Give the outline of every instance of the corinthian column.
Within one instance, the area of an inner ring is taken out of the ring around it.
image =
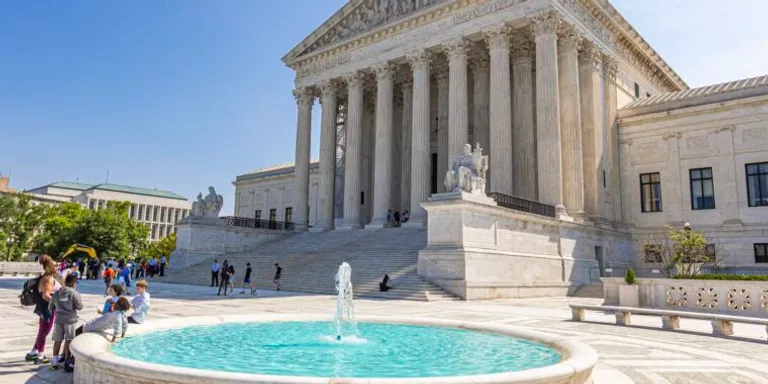
[[[306,231],[308,227],[309,174],[310,160],[311,126],[311,115],[314,98],[313,90],[306,88],[297,88],[293,93],[297,103],[298,112],[296,142],[295,163],[294,182],[293,189],[294,193],[293,212],[293,219],[296,231]]]
[[[363,75],[359,72],[353,72],[344,76],[348,92],[346,127],[346,153],[344,177],[343,224],[340,229],[357,229],[361,227],[360,208],[360,193],[361,189],[360,174],[362,161],[361,156],[363,115]]]
[[[564,214],[562,178],[562,160],[560,133],[560,111],[557,53],[557,29],[560,24],[560,20],[554,12],[548,12],[531,18],[531,29],[535,38],[536,52],[536,106],[538,187],[539,201],[543,203],[556,206],[557,214]]]
[[[489,169],[490,173],[490,192],[496,192],[508,195],[513,195],[512,174],[512,132],[511,99],[511,84],[509,58],[510,54],[509,47],[509,29],[504,24],[483,32],[489,49],[490,61],[490,157]]]
[[[486,154],[493,156],[490,152],[489,121],[490,78],[489,65],[489,54],[484,50],[479,49],[474,51],[470,64],[470,68],[473,78],[473,111],[474,141],[480,144]]]
[[[387,216],[391,201],[392,148],[393,102],[393,79],[395,67],[389,63],[383,63],[373,67],[377,80],[377,89],[376,110],[374,183],[373,194],[373,218],[370,227],[384,227],[387,223]]]
[[[437,104],[438,108],[437,113],[437,172],[438,185],[437,188],[438,192],[444,191],[443,181],[446,173],[450,167],[448,155],[449,91],[449,70],[447,64],[443,60],[436,61],[434,67],[434,71],[437,84]]]
[[[566,210],[573,216],[584,216],[583,173],[580,88],[579,83],[578,50],[581,39],[569,26],[559,40],[559,55],[558,59],[560,106],[560,117],[563,178],[563,191]]]
[[[619,153],[618,134],[616,126],[617,106],[617,78],[618,64],[616,60],[609,56],[603,56],[604,70],[605,125],[603,139],[606,146],[605,151],[606,156],[607,180],[607,184],[609,187],[610,204],[606,203],[606,216],[616,222],[622,222],[622,214],[619,200],[621,199],[620,191],[619,158]]]
[[[431,170],[430,157],[430,68],[432,56],[427,50],[422,50],[407,56],[413,72],[412,114],[411,165],[411,180],[410,219],[404,226],[422,226],[426,224],[426,214],[421,205],[429,196],[430,188],[430,174]]]
[[[337,101],[337,91],[336,84],[331,81],[324,81],[319,86],[321,93],[322,114],[321,123],[320,163],[319,178],[319,221],[318,230],[328,231],[334,229],[335,172],[336,158],[336,129]]]
[[[528,37],[521,33],[516,33],[513,42],[513,56],[512,65],[514,85],[513,90],[513,177],[513,195],[536,201],[538,198],[537,192],[536,141],[533,95],[533,48],[532,43]]]
[[[582,128],[584,189],[585,210],[589,218],[597,223],[601,221],[605,222],[603,201],[602,197],[604,193],[603,184],[603,166],[601,157],[603,153],[603,140],[602,133],[603,121],[602,110],[600,69],[602,61],[599,50],[592,43],[585,43],[580,56],[579,70]]]
[[[411,146],[412,132],[413,90],[413,83],[411,73],[405,74],[401,74],[401,86],[403,102],[402,118],[401,147],[401,169],[400,173],[401,181],[400,212],[410,208],[411,186],[411,157],[412,150]]]
[[[450,168],[455,158],[462,153],[462,147],[468,143],[468,84],[467,73],[468,55],[470,47],[470,43],[462,37],[456,40],[443,46],[449,61],[449,98],[448,141],[448,167]]]

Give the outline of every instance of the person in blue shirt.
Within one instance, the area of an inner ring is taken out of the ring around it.
[[[131,270],[129,266],[125,265],[120,271],[118,275],[118,279],[124,284],[126,288],[125,290],[127,295],[130,295],[131,279]]]

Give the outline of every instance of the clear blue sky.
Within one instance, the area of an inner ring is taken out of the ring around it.
[[[59,180],[102,183],[110,170],[110,182],[170,190],[192,198],[212,184],[225,198],[225,212],[232,212],[234,189],[231,183],[236,175],[264,166],[293,161],[296,113],[292,92],[293,73],[279,59],[346,2],[342,0],[234,0],[220,1],[182,0],[86,1],[0,1],[0,171],[7,173],[12,165],[12,186],[23,190]],[[768,73],[768,30],[763,23],[768,10],[768,0],[649,0],[614,0],[614,4],[692,87]],[[320,109],[316,104],[313,125],[312,157],[318,157]]]

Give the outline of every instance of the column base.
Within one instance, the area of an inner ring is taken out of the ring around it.
[[[330,228],[326,227],[318,226],[316,226],[309,229],[309,232],[313,233],[317,233],[326,232],[334,230],[334,228],[332,225]]]
[[[386,219],[374,218],[369,224],[365,225],[365,229],[374,229],[389,228],[392,226],[391,225]]]
[[[358,222],[345,222],[340,225],[336,226],[336,230],[341,231],[345,231],[362,229],[363,225]]]
[[[401,224],[402,227],[407,228],[425,228],[427,227],[427,223],[425,219],[425,218],[416,217],[412,217],[406,222]]]

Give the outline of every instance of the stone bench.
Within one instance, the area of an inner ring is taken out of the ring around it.
[[[657,309],[612,306],[586,305],[570,305],[572,312],[572,321],[584,321],[585,314],[585,310],[609,312],[615,313],[616,325],[631,325],[631,314],[652,315],[662,316],[662,328],[665,330],[674,330],[680,328],[680,318],[701,319],[711,321],[713,335],[718,336],[729,336],[733,334],[733,323],[742,323],[757,324],[766,326],[766,332],[768,332],[768,319],[764,318],[746,317],[728,315],[691,312]]]

